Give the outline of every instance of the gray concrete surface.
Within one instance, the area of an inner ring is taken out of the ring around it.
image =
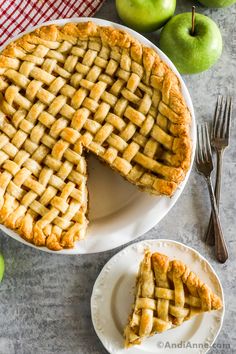
[[[0,287],[0,354],[106,354],[105,350],[94,332],[90,316],[90,297],[94,282],[104,264],[121,248],[111,251],[93,255],[75,256],[70,257],[47,254],[22,245],[1,232],[0,237],[0,249],[4,254],[6,262],[6,270],[5,277]],[[236,320],[235,281],[236,263],[235,259],[236,253],[236,204],[235,200],[236,188],[236,128],[235,123],[232,130],[231,147],[225,155],[224,172],[224,183],[222,191],[221,216],[223,226],[230,252],[229,261],[223,265],[216,263],[212,249],[207,247],[201,240],[206,228],[209,216],[210,204],[207,190],[202,178],[193,170],[183,194],[171,212],[154,228],[139,239],[162,237],[180,241],[195,248],[210,261],[220,277],[224,288],[226,304],[226,311],[223,327],[216,341],[217,348],[212,348],[209,353],[223,354],[236,353],[236,337],[235,326]],[[218,63],[210,70],[198,75],[184,77],[191,94],[196,113],[197,121],[211,121],[217,94],[235,94],[235,86],[236,74],[235,68],[236,54],[236,39],[235,26],[236,6],[224,9],[215,10],[203,8],[199,3],[198,11],[209,16],[217,22],[221,30],[224,42],[224,48],[222,56]],[[119,22],[115,9],[114,1],[107,0],[97,14],[98,17]],[[188,0],[178,0],[177,12],[189,11],[193,2]],[[158,43],[158,33],[147,35],[154,43]]]

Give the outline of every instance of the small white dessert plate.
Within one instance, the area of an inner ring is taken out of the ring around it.
[[[167,214],[174,205],[181,194],[188,179],[191,167],[183,182],[172,198],[151,196],[137,189],[108,167],[101,164],[97,159],[90,155],[88,164],[89,170],[89,226],[87,232],[86,239],[82,241],[76,242],[73,249],[63,249],[56,254],[79,254],[94,253],[109,250],[131,241],[137,238],[152,228]],[[196,144],[196,134],[195,119],[192,102],[187,88],[183,80],[172,62],[150,41],[138,33],[124,26],[111,22],[100,19],[83,17],[79,18],[63,19],[44,23],[38,26],[30,28],[26,33],[30,32],[43,25],[54,24],[60,26],[70,22],[81,22],[92,21],[101,26],[112,26],[116,28],[125,30],[145,45],[154,48],[162,59],[177,75],[182,85],[182,92],[192,116],[191,132],[192,144],[192,163]],[[44,247],[37,247],[25,241],[15,232],[0,225],[0,229],[15,239],[25,244],[44,251],[56,253]],[[18,36],[5,43],[5,47],[11,41],[21,37]],[[1,52],[4,47],[0,47]]]
[[[114,354],[149,354],[153,353],[158,354],[162,353],[169,354],[183,354],[187,353],[202,354],[206,353],[212,346],[221,328],[224,315],[224,307],[220,310],[201,314],[184,323],[178,327],[156,335],[146,340],[140,345],[132,347],[128,349],[124,349],[123,329],[127,323],[134,299],[134,291],[137,274],[140,262],[143,258],[145,250],[148,248],[152,251],[157,251],[166,254],[172,259],[180,259],[190,267],[200,278],[204,282],[211,287],[214,292],[221,297],[224,305],[223,290],[219,279],[208,261],[193,249],[175,241],[162,239],[160,240],[147,240],[132,244],[121,251],[111,258],[104,267],[98,277],[94,285],[91,300],[91,309],[92,321],[96,332],[102,343],[109,353]]]

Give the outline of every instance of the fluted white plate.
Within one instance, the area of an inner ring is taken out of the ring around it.
[[[134,292],[135,284],[140,262],[143,258],[145,250],[149,248],[152,252],[157,251],[166,254],[172,259],[180,259],[193,271],[199,276],[201,280],[211,287],[214,292],[224,301],[223,290],[219,279],[208,261],[195,250],[182,244],[171,240],[162,239],[160,240],[147,240],[132,244],[121,251],[111,258],[106,264],[99,275],[94,285],[91,300],[91,309],[92,321],[96,332],[102,343],[109,353],[114,354],[149,354],[153,353],[158,354],[204,354],[212,347],[214,347],[214,342],[221,328],[224,315],[224,307],[220,310],[201,314],[184,323],[178,327],[144,340],[142,344],[132,347],[128,349],[124,349],[124,344],[123,331],[128,319],[134,300]]]
[[[190,171],[172,198],[161,196],[160,197],[152,196],[140,191],[108,167],[101,164],[97,159],[90,155],[89,162],[89,217],[90,223],[87,232],[87,236],[85,240],[76,242],[75,247],[71,249],[62,250],[56,253],[63,254],[80,254],[100,252],[112,249],[121,245],[129,242],[139,237],[157,224],[170,210],[174,205],[181,194],[188,179]],[[182,78],[173,64],[163,52],[150,41],[138,33],[124,26],[105,20],[94,18],[87,18],[77,18],[65,19],[44,23],[44,25],[54,24],[59,25],[63,25],[69,22],[77,22],[92,21],[99,25],[108,26],[112,26],[116,28],[125,30],[145,45],[155,49],[162,59],[176,74],[181,82],[183,95],[185,99],[192,116],[191,135],[193,144],[192,161],[193,160],[196,143],[196,134],[195,119],[193,107],[189,92]],[[15,239],[25,244],[36,248],[22,239],[17,233],[0,225],[0,229]],[[49,252],[53,252],[44,247],[38,248],[37,249]],[[30,28],[26,33],[30,32],[42,25]],[[19,39],[19,35],[11,40]],[[11,41],[9,40],[5,45]]]

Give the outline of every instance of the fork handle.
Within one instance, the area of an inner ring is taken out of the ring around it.
[[[215,197],[218,210],[219,212],[220,199],[221,185],[222,169],[223,157],[224,149],[223,149],[215,151],[217,152],[217,167],[216,176],[215,193]],[[215,235],[214,230],[213,219],[212,214],[211,214],[205,238],[205,241],[208,245],[213,246],[215,245]]]
[[[209,191],[212,208],[212,212],[213,224],[215,236],[215,251],[217,260],[222,263],[225,263],[228,258],[228,253],[227,248],[224,237],[221,227],[218,210],[214,193],[212,184],[211,177],[207,177],[206,179]]]

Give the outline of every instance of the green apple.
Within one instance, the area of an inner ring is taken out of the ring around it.
[[[208,69],[218,60],[222,52],[222,39],[220,31],[215,22],[208,17],[201,14],[196,14],[193,20],[192,19],[192,13],[183,13],[173,17],[162,30],[160,37],[160,48],[171,60],[175,65],[180,73],[185,74],[189,74],[198,73]],[[194,24],[194,30],[192,33],[192,21]]]
[[[207,7],[214,8],[220,8],[229,6],[234,4],[235,2],[236,4],[236,0],[200,0],[198,1]]]
[[[3,277],[4,271],[4,259],[1,253],[0,254],[0,283]]]
[[[150,32],[162,27],[173,15],[175,11],[176,5],[176,0],[116,0],[116,6],[118,14],[124,23],[130,27],[138,31],[143,32]]]

